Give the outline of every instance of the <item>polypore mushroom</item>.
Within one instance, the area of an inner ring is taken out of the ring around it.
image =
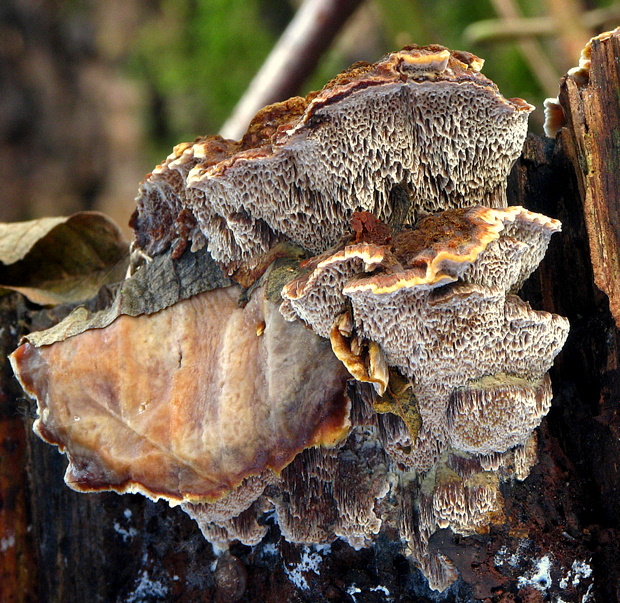
[[[281,313],[290,320],[301,319],[312,327],[315,333],[326,338],[330,337],[335,317],[345,312],[347,306],[342,290],[346,283],[357,274],[372,270],[386,259],[387,249],[376,245],[362,243],[355,245],[349,245],[335,253],[328,252],[302,264],[303,269],[309,272],[286,284],[282,291],[283,302],[281,306]]]
[[[369,546],[380,531],[386,514],[380,506],[390,487],[390,475],[388,471],[388,460],[376,435],[374,420],[359,422],[352,418],[354,425],[348,438],[333,448],[322,447],[306,448],[276,477],[272,472],[255,478],[247,478],[241,486],[219,501],[197,504],[184,504],[183,508],[198,521],[202,531],[208,539],[222,545],[227,541],[237,539],[251,546],[264,529],[256,520],[268,509],[273,509],[283,537],[290,542],[308,544],[329,543],[339,537],[355,548]]]
[[[260,475],[247,477],[238,485],[217,501],[209,503],[196,503],[186,502],[182,503],[183,510],[196,521],[204,536],[210,543],[225,549],[231,541],[238,540],[244,544],[251,546],[258,544],[263,538],[268,530],[265,526],[258,523],[257,518],[269,507],[261,497],[265,488],[277,482],[279,478],[270,470],[265,470]]]
[[[194,249],[206,243],[214,258],[233,268],[265,251],[276,241],[284,237],[316,254],[335,244],[346,230],[354,210],[367,210],[385,222],[393,218],[412,225],[420,215],[446,208],[483,204],[494,207],[505,206],[505,180],[522,147],[531,106],[520,99],[505,99],[494,84],[479,72],[483,61],[468,53],[450,51],[440,46],[410,47],[387,55],[375,64],[357,64],[337,77],[317,93],[269,106],[258,113],[241,141],[236,142],[210,137],[177,146],[172,154],[143,181],[136,211],[132,219],[137,245],[149,254],[158,253],[174,243],[178,251],[191,239]]]
[[[340,319],[336,313],[350,304],[355,335],[379,345],[387,363],[412,380],[412,390],[418,402],[422,425],[410,454],[409,465],[428,471],[448,442],[467,451],[483,454],[493,451],[502,452],[524,441],[548,409],[551,391],[540,382],[567,336],[568,321],[547,313],[533,311],[510,291],[520,286],[542,258],[552,233],[559,231],[559,222],[517,207],[498,209],[476,207],[469,209],[453,209],[423,219],[415,229],[397,232],[388,244],[381,246],[357,243],[321,257],[311,273],[297,278],[283,288],[285,314],[295,313],[322,335],[330,324],[337,329]],[[480,417],[475,434],[468,431],[475,415]],[[507,408],[516,408],[514,415],[505,413]]]
[[[491,523],[503,523],[503,501],[499,488],[499,480],[497,475],[491,472],[477,472],[464,479],[443,463],[439,463],[426,477],[422,485],[421,506],[420,514],[426,528],[432,533],[437,527],[442,528],[451,527],[454,532],[464,535],[487,532]]]
[[[126,281],[112,312],[77,329],[70,317],[47,335],[30,337],[12,356],[13,366],[26,391],[38,400],[36,431],[70,457],[66,481],[78,490],[136,491],[180,505],[197,521],[206,539],[223,547],[233,539],[256,545],[268,530],[260,517],[272,510],[285,540],[302,543],[328,543],[339,536],[355,548],[370,545],[379,533],[397,531],[435,589],[443,589],[457,578],[456,567],[447,557],[428,552],[429,535],[446,525],[463,534],[483,531],[503,516],[498,477],[525,477],[535,452],[530,434],[549,407],[550,387],[545,374],[567,335],[565,319],[533,310],[513,294],[537,265],[559,223],[519,207],[506,208],[505,180],[523,142],[530,105],[519,99],[505,99],[480,72],[482,61],[473,55],[436,46],[411,46],[371,64],[356,64],[317,92],[260,110],[239,143],[212,136],[181,145],[143,181],[132,221],[138,255],[161,255],[172,268],[162,299],[154,299],[143,268]],[[177,283],[176,267],[186,260],[195,263],[189,286]],[[177,287],[189,293],[183,301],[167,297]],[[124,304],[129,296],[156,304]],[[85,367],[74,359],[93,358]],[[214,268],[214,259],[232,279]]]

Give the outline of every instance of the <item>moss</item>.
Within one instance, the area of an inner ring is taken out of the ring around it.
[[[374,410],[379,413],[391,413],[400,417],[406,425],[412,442],[415,442],[422,423],[417,400],[412,391],[410,382],[395,369],[391,368],[389,384],[385,394],[377,399],[373,405]]]

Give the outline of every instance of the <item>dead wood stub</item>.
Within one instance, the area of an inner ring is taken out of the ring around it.
[[[620,220],[620,110],[620,65],[617,60],[620,55],[620,33],[617,29],[612,36],[595,38],[585,50],[579,68],[565,77],[561,83],[559,100],[569,125],[561,134],[567,153],[574,165],[584,206],[583,215],[586,223],[595,284],[610,297],[610,308],[616,322],[620,327]]]

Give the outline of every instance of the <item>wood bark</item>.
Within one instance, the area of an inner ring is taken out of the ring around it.
[[[569,122],[555,141],[530,135],[508,181],[509,202],[561,219],[564,233],[553,238],[547,257],[521,293],[533,306],[569,317],[572,326],[569,338],[551,373],[555,394],[552,410],[539,429],[539,462],[525,481],[503,484],[507,522],[485,535],[463,538],[443,529],[432,538],[431,546],[455,561],[462,578],[442,595],[430,591],[421,573],[408,562],[397,540],[382,536],[372,548],[355,551],[339,540],[323,553],[284,542],[272,521],[265,541],[253,548],[234,543],[227,555],[216,556],[191,519],[179,509],[153,503],[142,496],[107,493],[82,495],[69,490],[62,481],[66,459],[31,433],[32,416],[4,360],[0,386],[0,600],[5,601],[408,601],[474,601],[478,599],[497,602],[576,601],[617,601],[620,588],[620,336],[609,307],[618,312],[620,218],[619,210],[620,110],[617,98],[620,41],[617,35],[592,47],[592,68],[589,87],[574,86],[570,79],[564,80],[561,97]],[[19,334],[57,320],[14,295],[2,299],[2,348],[8,353],[16,346]],[[319,554],[320,568],[303,572],[308,589],[294,583],[303,555]],[[536,564],[548,557],[550,584],[536,583]],[[581,563],[593,570],[590,576],[575,573]]]
[[[606,40],[594,39],[591,44],[591,65],[588,75],[580,74],[565,77],[562,82],[559,98],[568,122],[564,138],[566,151],[574,164],[578,178],[580,192],[584,205],[584,216],[588,234],[595,284],[609,296],[611,311],[620,327],[620,114],[618,110],[620,85],[620,68],[617,63],[620,52],[620,36],[617,34]]]

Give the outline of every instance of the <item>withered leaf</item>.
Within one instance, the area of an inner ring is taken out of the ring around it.
[[[53,305],[84,300],[93,296],[102,285],[120,281],[126,272],[128,260],[128,245],[116,224],[104,214],[89,211],[76,213],[69,217],[45,218],[21,223],[0,223],[0,288],[19,292],[38,305]]]
[[[333,444],[349,432],[349,404],[344,394],[346,371],[334,356],[328,343],[297,322],[287,322],[259,288],[244,309],[237,306],[241,288],[234,286],[201,293],[154,314],[135,317],[122,315],[104,329],[91,329],[59,342],[38,347],[26,342],[10,358],[24,389],[39,402],[35,432],[67,453],[70,461],[65,480],[72,488],[85,491],[111,489],[119,492],[137,491],[174,502],[215,500],[248,477],[270,469],[277,473],[307,446]]]
[[[25,339],[36,346],[49,345],[79,334],[89,329],[101,329],[106,327],[121,315],[136,316],[153,314],[200,293],[230,286],[234,283],[228,279],[205,248],[196,252],[187,252],[179,259],[173,260],[169,252],[144,263],[129,277],[124,280],[112,291],[101,290],[96,297],[78,306],[60,322],[49,316],[50,311],[37,313],[37,330],[27,335]],[[59,306],[56,310],[68,311],[67,306]],[[113,301],[109,303],[109,294],[113,293]]]

